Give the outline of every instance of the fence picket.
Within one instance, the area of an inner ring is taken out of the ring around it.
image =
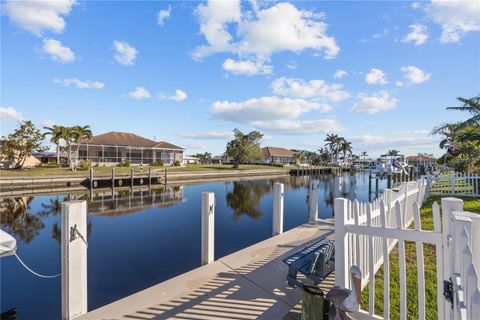
[[[416,241],[417,270],[418,294],[418,305],[419,319],[425,319],[425,285],[424,262],[423,245],[421,241]],[[421,230],[421,223],[419,206],[416,201],[413,205],[413,213],[414,219],[415,229],[419,231]]]
[[[399,257],[400,285],[400,319],[405,320],[406,318],[406,277],[405,258],[405,254],[404,241],[399,239],[398,244]],[[395,209],[397,220],[397,229],[404,229],[402,223],[402,212],[400,203],[397,201],[395,204]]]
[[[438,319],[445,319],[445,309],[447,307],[443,298],[443,280],[446,279],[444,275],[443,260],[444,259],[442,245],[440,242],[435,245],[436,249],[436,253],[437,289],[437,299]],[[432,207],[434,227],[434,231],[440,233],[442,230],[440,214],[440,209],[438,203],[434,202]]]
[[[383,255],[384,275],[383,273],[384,279],[384,318],[389,320],[390,316],[390,279],[389,256],[389,251],[388,238],[383,238]],[[386,221],[386,215],[385,206],[383,201],[381,201],[380,206],[381,228],[387,228]]]
[[[369,269],[369,314],[374,315],[375,280],[374,263],[374,245],[373,236],[368,235],[368,246],[370,254],[369,255],[369,263],[368,261]],[[370,203],[367,206],[367,226],[372,226],[372,209]]]

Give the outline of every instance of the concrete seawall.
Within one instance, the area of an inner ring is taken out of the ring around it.
[[[89,181],[88,172],[84,175],[66,176],[60,176],[4,177],[0,178],[0,196],[15,196],[24,194],[41,193],[60,191],[67,191],[88,190],[90,184]],[[279,169],[270,169],[266,170],[230,170],[222,172],[213,171],[203,172],[168,172],[167,176],[168,184],[191,183],[207,181],[214,181],[241,178],[258,177],[288,176],[290,171]],[[109,175],[95,176],[96,179],[110,179]],[[147,176],[144,176],[144,186],[148,186]],[[129,179],[129,176],[124,175],[122,179]],[[157,178],[160,175],[156,174]],[[140,175],[135,178],[140,178]]]

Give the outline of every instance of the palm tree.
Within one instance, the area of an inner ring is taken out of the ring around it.
[[[76,161],[78,158],[79,144],[83,138],[90,139],[92,136],[92,132],[89,125],[83,126],[66,127],[62,134],[62,138],[65,142],[66,146],[68,150],[68,159],[69,165],[72,171],[75,171]],[[75,154],[75,163],[72,159],[72,144],[76,144],[77,148]]]
[[[347,153],[351,154],[352,153],[352,149],[351,142],[349,142],[342,138],[343,140],[340,144],[340,150],[343,154],[343,158],[346,159],[346,155]]]
[[[93,136],[92,132],[89,125],[83,126],[78,126],[78,125],[71,128],[70,133],[71,141],[76,144],[77,147],[75,153],[75,163],[73,167],[72,165],[72,169],[76,166],[78,158],[79,151],[80,145],[79,145],[83,138],[84,139],[91,139]]]
[[[326,145],[330,150],[332,154],[332,155],[335,159],[335,161],[337,160],[339,147],[341,143],[344,139],[335,134],[327,134],[327,136],[325,140],[323,141],[327,142]]]
[[[364,152],[360,152],[362,153],[360,154],[363,158],[365,161],[366,157],[366,156],[368,156],[368,153],[366,151],[362,151]]]
[[[480,95],[475,97],[468,99],[460,97],[456,98],[464,105],[455,107],[447,107],[447,110],[454,110],[465,111],[472,114],[472,117],[460,123],[459,122],[460,129],[470,125],[480,125]]]
[[[47,135],[51,135],[50,142],[56,145],[56,147],[57,165],[60,166],[60,142],[63,138],[64,134],[66,128],[64,126],[54,125],[51,127],[43,127],[48,131],[44,134]]]
[[[394,149],[392,150],[388,150],[387,154],[385,155],[388,156],[392,157],[392,159],[398,157],[400,155],[400,151],[398,150]]]

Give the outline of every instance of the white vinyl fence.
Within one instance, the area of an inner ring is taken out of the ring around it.
[[[390,319],[390,266],[389,259],[385,259],[394,247],[398,244],[400,280],[400,319],[407,319],[405,241],[416,242],[416,251],[418,286],[418,319],[425,319],[425,285],[423,244],[434,244],[436,249],[437,281],[437,306],[439,319],[472,319],[474,315],[480,315],[480,296],[477,269],[480,265],[480,255],[473,252],[480,252],[480,215],[463,212],[463,200],[451,198],[442,198],[443,224],[440,218],[440,211],[436,202],[433,207],[434,231],[429,231],[421,229],[420,208],[423,201],[427,185],[427,180],[423,178],[415,182],[403,183],[399,191],[387,190],[381,198],[369,203],[362,203],[341,198],[335,199],[335,234],[336,242],[335,253],[336,285],[350,288],[348,271],[351,265],[357,265],[362,270],[362,289],[369,283],[369,306],[363,306],[354,318],[363,319]],[[375,309],[375,274],[382,265],[384,266],[383,279],[385,284],[384,289],[383,317],[379,316]],[[455,307],[452,311],[451,303],[444,298],[444,280],[448,281],[452,278],[452,293]],[[408,228],[413,221],[413,228]]]
[[[431,194],[444,195],[450,195],[467,196],[480,197],[480,175],[471,173],[465,173],[450,171],[452,172],[443,173],[436,177],[431,179],[432,181],[430,191]]]

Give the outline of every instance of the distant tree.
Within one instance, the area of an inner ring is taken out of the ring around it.
[[[335,134],[327,134],[327,138],[323,141],[327,142],[325,146],[329,148],[331,156],[332,156],[331,161],[337,161],[340,147],[341,143],[346,140],[345,139]]]
[[[87,126],[82,126],[76,125],[78,126],[66,127],[62,133],[62,139],[65,141],[68,152],[68,160],[71,171],[75,171],[78,158],[79,148],[79,143],[84,139],[89,139],[93,136],[91,131],[90,126],[86,125]],[[72,144],[76,144],[77,147],[75,152],[72,153]],[[74,160],[72,160],[72,156],[75,156]]]
[[[340,144],[339,149],[343,154],[343,158],[345,159],[347,158],[347,154],[351,154],[352,152],[352,147],[351,145],[352,143],[345,140],[342,140]]]
[[[225,154],[233,159],[233,168],[239,168],[239,165],[248,161],[261,160],[263,156],[260,148],[260,144],[263,134],[256,130],[252,131],[247,134],[242,133],[239,129],[233,129],[234,135],[234,139],[230,141],[227,145]]]
[[[44,135],[37,129],[31,121],[27,120],[21,122],[16,130],[7,137],[2,137],[1,153],[4,159],[10,162],[12,167],[16,169],[22,168],[27,158],[33,153],[46,151],[47,149],[42,143],[44,139]]]
[[[388,150],[387,154],[385,155],[391,157],[392,159],[397,157],[400,156],[400,151],[398,150],[392,149],[394,150]]]
[[[361,152],[360,156],[363,157],[364,161],[368,155],[369,154],[365,151],[364,151],[362,152]]]
[[[330,153],[327,148],[321,148],[319,149],[318,150],[318,162],[323,163],[327,163],[329,161],[330,157]]]
[[[192,156],[199,159],[200,163],[204,164],[208,164],[212,163],[212,154],[208,152],[206,152],[203,154],[199,153]]]
[[[63,126],[55,125],[51,127],[44,127],[45,131],[46,129],[48,131],[43,135],[51,135],[50,142],[56,145],[56,149],[57,165],[60,166],[60,143],[64,136],[65,136],[65,132],[66,128]]]

